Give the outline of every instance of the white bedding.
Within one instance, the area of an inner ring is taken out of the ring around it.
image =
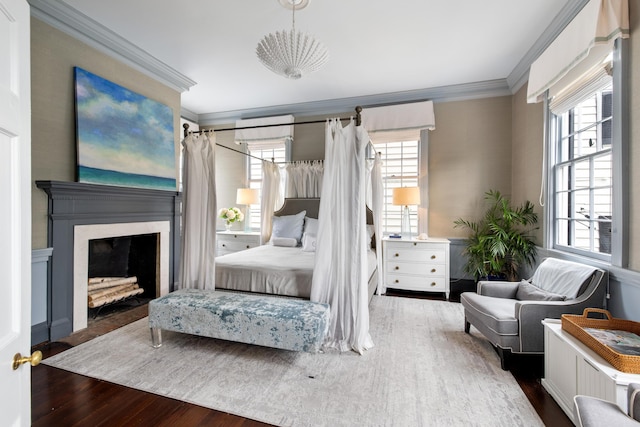
[[[313,270],[314,266],[315,252],[304,252],[301,247],[283,247],[267,245],[257,247],[221,256],[215,259],[216,288],[228,289],[306,298],[310,297]],[[375,271],[376,267],[375,251],[368,251],[368,278]]]

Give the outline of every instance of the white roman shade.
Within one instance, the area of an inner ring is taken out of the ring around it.
[[[431,130],[435,130],[435,120],[432,101],[426,101],[424,102],[410,103],[379,107],[367,108],[362,111],[362,122],[370,137],[373,142],[403,141],[416,140],[420,140],[420,131],[424,129]]]
[[[294,115],[286,115],[284,116],[278,116],[263,118],[240,120],[236,121],[235,140],[236,144],[245,143],[253,149],[269,149],[282,147],[283,143],[293,140],[294,126]],[[254,127],[256,126],[266,126],[267,127]],[[243,128],[253,127],[249,129],[243,129]]]
[[[567,103],[566,94],[604,85],[602,79],[606,78],[607,58],[613,50],[614,41],[618,38],[629,38],[629,13],[628,0],[590,0],[554,41],[531,66],[528,87],[528,102],[533,103],[542,101],[547,90],[549,91],[549,98],[559,97],[556,101],[556,109],[566,108]]]

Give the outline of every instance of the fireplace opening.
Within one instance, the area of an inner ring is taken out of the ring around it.
[[[88,255],[88,301],[89,317],[95,319],[100,315],[105,315],[115,311],[119,312],[145,303],[158,296],[157,291],[159,287],[158,243],[159,233],[104,238],[89,240]]]

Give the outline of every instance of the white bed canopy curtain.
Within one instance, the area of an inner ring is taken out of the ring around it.
[[[325,168],[319,213],[319,222],[313,279],[311,293],[311,301],[329,303],[331,308],[330,324],[324,346],[346,351],[353,350],[361,354],[373,346],[369,331],[369,323],[366,249],[366,168],[365,149],[369,141],[367,133],[361,125],[356,127],[353,119],[344,128],[339,119],[332,119],[327,122],[325,140]]]
[[[285,168],[286,172],[286,183],[287,181],[286,197],[292,198],[299,197],[307,198],[312,197],[320,197],[321,193],[324,168],[322,161],[316,160],[312,161],[300,161],[287,164]]]
[[[261,209],[261,245],[266,243],[271,239],[273,212],[282,206],[284,199],[281,189],[281,182],[280,169],[278,165],[270,161],[263,160],[262,165],[262,186]]]
[[[375,153],[370,173],[370,178],[371,200],[369,206],[373,213],[374,223],[374,233],[375,237],[378,284],[376,293],[380,295],[386,292],[384,285],[383,275],[382,246],[381,240],[383,231],[382,228],[382,217],[384,198],[384,187],[382,177],[382,170],[383,164],[380,153]]]
[[[217,215],[215,173],[215,135],[211,132],[204,132],[200,134],[189,134],[182,140],[183,152],[183,209],[182,215],[183,221],[183,230],[181,244],[180,273],[179,288],[214,289],[215,283],[216,219]]]

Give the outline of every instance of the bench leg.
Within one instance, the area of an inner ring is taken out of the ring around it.
[[[162,343],[161,329],[159,328],[150,328],[151,337],[152,343],[153,348],[157,348],[161,347]]]
[[[470,333],[470,323],[465,316],[464,329],[465,333]]]

